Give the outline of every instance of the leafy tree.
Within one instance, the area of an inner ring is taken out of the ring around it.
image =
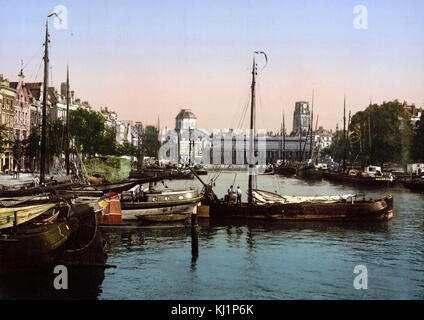
[[[112,131],[106,129],[105,120],[102,115],[94,111],[81,108],[77,108],[79,109],[70,111],[70,134],[74,139],[76,151],[88,156],[89,157],[94,157],[97,153],[108,154],[113,154],[114,150],[114,138],[111,142]],[[105,145],[105,143],[112,143],[112,146]],[[107,148],[111,148],[111,152],[109,153]]]
[[[15,140],[11,142],[11,146],[13,158],[14,158],[17,164],[17,170],[20,171],[21,167],[21,160],[25,153],[25,149],[27,142],[26,140]]]
[[[137,148],[127,141],[126,141],[122,144],[117,146],[116,151],[116,155],[119,156],[137,156]]]
[[[47,156],[50,160],[55,156],[60,157],[64,153],[65,149],[64,141],[65,137],[65,126],[64,121],[60,119],[56,119],[47,123],[47,135],[46,139],[47,143]]]
[[[142,135],[142,139],[143,143],[142,144],[143,154],[146,156],[151,157],[155,157],[157,158],[159,146],[158,131],[156,127],[152,126],[146,126],[144,131]]]
[[[29,160],[31,164],[33,170],[34,170],[36,166],[34,163],[38,161],[40,152],[40,131],[36,128],[32,128],[29,136],[27,139],[27,143],[25,147],[25,154]]]
[[[350,160],[355,163],[359,162],[363,165],[370,164],[377,164],[381,166],[385,163],[392,162],[403,164],[407,163],[410,157],[410,151],[412,132],[411,124],[403,109],[403,105],[396,100],[379,105],[375,104],[370,106],[363,111],[358,112],[353,116],[349,125],[349,137],[351,149],[350,156]]]
[[[105,126],[102,135],[100,144],[97,149],[97,153],[101,155],[116,155],[117,151],[116,136],[116,131],[114,128]]]
[[[409,120],[403,109],[403,105],[396,100],[378,105],[376,104],[368,106],[365,110],[355,113],[352,117],[348,127],[346,146],[346,152],[347,162],[351,165],[378,165],[383,166],[384,163],[398,163],[404,165],[409,162],[412,136],[412,128]],[[333,144],[324,152],[332,156],[334,160],[340,163],[343,158],[344,146],[343,131],[338,131],[335,135]]]
[[[4,152],[5,151],[7,136],[6,126],[3,124],[1,125],[0,126],[0,154]]]

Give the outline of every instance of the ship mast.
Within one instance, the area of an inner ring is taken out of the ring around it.
[[[343,121],[343,141],[344,145],[343,152],[343,170],[346,170],[346,99],[344,96],[344,104]]]
[[[46,154],[46,125],[47,119],[46,115],[47,111],[47,104],[48,82],[48,63],[49,65],[48,50],[49,37],[48,28],[48,22],[46,21],[45,41],[44,46],[45,46],[44,55],[43,60],[44,58],[44,73],[43,92],[42,115],[42,119],[41,142],[40,165],[40,183],[41,185],[45,183],[45,176]]]
[[[283,164],[285,164],[286,160],[286,144],[285,127],[285,114],[283,110]]]
[[[314,89],[312,92],[312,104],[311,111],[310,128],[310,155],[311,161],[312,163],[313,149],[313,129],[314,111]]]
[[[252,75],[251,94],[251,104],[250,127],[250,149],[249,147],[250,153],[249,169],[248,192],[248,202],[249,204],[253,203],[253,172],[254,164],[252,163],[254,158],[254,150],[255,128],[255,88],[256,82],[255,77],[257,73],[255,60],[255,56],[253,59]]]
[[[66,171],[66,175],[70,175],[70,158],[69,160],[70,154],[70,145],[69,147],[70,141],[69,137],[70,135],[70,129],[69,122],[70,124],[69,113],[69,102],[70,104],[69,97],[69,68],[67,65],[67,72],[66,93],[66,133],[65,140],[66,138],[65,147],[65,157]]]

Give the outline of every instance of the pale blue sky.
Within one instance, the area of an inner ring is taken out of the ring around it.
[[[66,62],[71,66],[71,82],[78,96],[89,101],[97,108],[104,106],[114,109],[125,119],[141,120],[146,123],[155,123],[159,113],[163,125],[173,126],[175,116],[182,107],[192,108],[199,119],[199,126],[209,129],[235,126],[243,105],[248,97],[252,51],[265,50],[269,57],[269,65],[260,75],[258,126],[279,129],[283,107],[290,122],[295,100],[309,100],[314,88],[316,97],[316,107],[322,125],[331,129],[341,120],[343,97],[346,93],[349,108],[355,111],[365,107],[372,95],[375,102],[397,98],[423,106],[424,99],[424,0],[329,1],[296,0],[288,1],[84,1],[1,1],[0,22],[0,73],[13,80],[18,72],[21,58],[27,62],[34,56],[24,71],[29,81],[42,80],[40,67],[45,17],[60,3],[68,8],[69,30],[55,30],[51,20],[51,61],[54,86],[65,78]],[[353,29],[353,8],[361,3],[368,8],[368,30]]]

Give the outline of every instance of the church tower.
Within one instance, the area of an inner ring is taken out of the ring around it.
[[[300,101],[295,103],[295,109],[293,119],[293,125],[292,136],[298,136],[300,133],[302,136],[306,136],[309,130],[311,118],[311,114],[309,108],[309,103],[304,101]]]

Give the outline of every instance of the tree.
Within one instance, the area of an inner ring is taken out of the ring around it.
[[[17,171],[20,171],[21,169],[21,161],[20,161],[25,154],[26,147],[27,143],[27,140],[17,140],[17,139],[12,142],[11,141],[12,149],[12,154],[14,159],[15,159],[17,166]]]
[[[1,125],[0,126],[0,154],[4,152],[5,151],[7,136],[6,126],[3,124]]]
[[[413,133],[412,150],[412,159],[416,162],[424,163],[424,112],[422,112],[420,119],[417,123]]]
[[[376,104],[368,106],[365,110],[355,113],[352,117],[348,127],[346,146],[346,154],[347,162],[351,165],[378,165],[383,166],[384,163],[395,163],[406,165],[410,158],[410,154],[412,135],[412,128],[408,116],[404,113],[403,105],[396,100],[378,105]],[[343,135],[343,131],[337,131],[335,135],[333,144],[324,152],[333,157],[336,162],[342,162],[345,143]]]
[[[144,131],[142,135],[142,139],[143,143],[142,146],[144,155],[150,157],[156,157],[157,159],[158,154],[159,144],[158,135],[158,131],[156,127],[152,126],[146,126]]]
[[[116,131],[114,128],[105,126],[102,135],[100,145],[98,146],[97,153],[101,155],[116,155],[117,150],[116,135]]]
[[[95,111],[79,108],[76,110],[70,110],[70,134],[74,140],[76,151],[88,156],[88,157],[92,157],[98,154],[113,154],[115,151],[115,141],[114,130],[108,129],[105,125],[105,120],[102,115]]]
[[[28,141],[25,148],[25,154],[29,160],[31,164],[31,168],[33,171],[37,167],[35,163],[37,162],[39,158],[40,148],[40,131],[36,128],[32,128],[30,132],[30,134],[27,140],[29,140]]]
[[[117,146],[116,149],[116,155],[119,156],[130,156],[134,157],[137,156],[137,148],[127,141],[126,141],[122,144]]]
[[[60,119],[57,119],[52,121],[48,121],[47,126],[47,138],[46,136],[47,143],[47,152],[46,157],[51,160],[54,156],[59,157],[64,153],[65,149],[65,143],[64,139],[65,135],[65,126],[64,121]]]
[[[403,109],[403,105],[396,100],[379,105],[375,104],[369,106],[363,111],[358,112],[353,116],[349,125],[349,139],[351,148],[350,157],[351,162],[358,162],[363,165],[370,164],[377,164],[381,166],[385,163],[392,162],[403,164],[407,163],[410,157],[410,151],[412,132],[411,125],[408,118]]]

